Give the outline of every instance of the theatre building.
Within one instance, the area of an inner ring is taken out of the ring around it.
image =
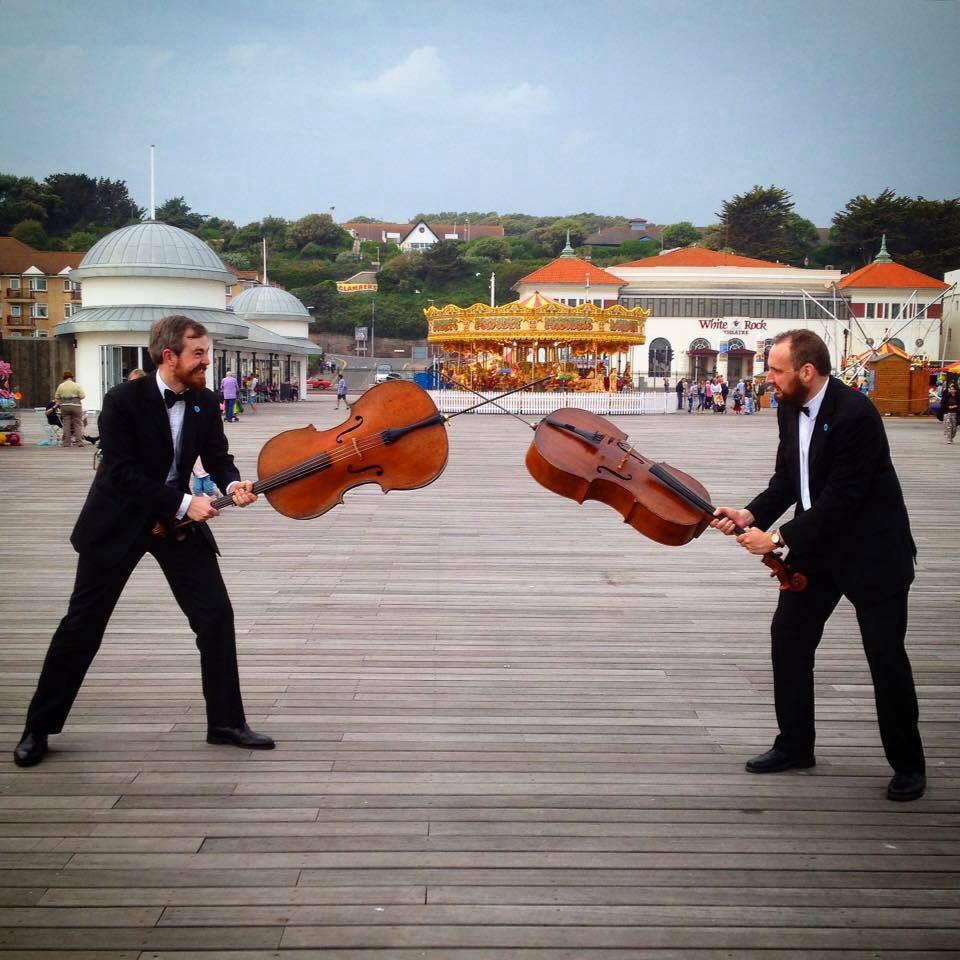
[[[692,247],[600,269],[566,251],[562,257],[522,278],[514,287],[522,299],[537,291],[570,306],[590,301],[604,307],[618,301],[627,308],[641,307],[650,312],[646,325],[646,345],[632,348],[630,359],[637,387],[650,387],[664,378],[690,377],[698,379],[720,374],[730,381],[766,374],[766,359],[775,336],[793,328],[808,328],[823,338],[830,351],[833,369],[839,371],[846,359],[889,340],[909,354],[937,358],[940,351],[939,328],[942,298],[949,285],[893,262],[884,244],[875,262],[847,276],[835,269],[808,269]]]
[[[515,287],[522,299],[536,289],[571,306],[586,301],[619,302],[627,308],[640,307],[651,312],[646,324],[647,345],[633,348],[630,359],[638,388],[651,387],[663,378],[723,376],[731,380],[764,374],[771,342],[778,333],[797,327],[810,327],[826,340],[837,367],[843,354],[842,325],[833,320],[846,312],[838,285],[843,275],[839,270],[805,269],[698,248],[682,248],[656,256],[613,266],[601,271],[579,258],[560,259],[521,279]]]

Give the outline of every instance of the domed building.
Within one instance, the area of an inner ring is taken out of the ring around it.
[[[276,287],[263,284],[248,288],[233,298],[230,308],[248,330],[244,339],[227,338],[218,344],[217,372],[231,368],[242,377],[254,373],[263,384],[285,385],[295,384],[301,397],[306,395],[306,355],[319,352],[317,346],[308,339],[310,315],[303,303],[289,292]]]
[[[206,326],[212,345],[212,362],[208,372],[208,384],[212,389],[236,356],[249,357],[246,371],[238,364],[234,372],[241,376],[251,371],[256,348],[278,358],[277,368],[290,367],[290,354],[298,357],[297,368],[306,366],[300,359],[309,351],[301,340],[297,342],[269,332],[269,345],[250,337],[251,326],[226,306],[226,289],[237,279],[203,241],[183,230],[161,222],[149,221],[121,228],[96,242],[69,277],[81,283],[82,309],[55,327],[55,335],[72,337],[76,346],[75,375],[86,391],[88,408],[101,408],[103,395],[135,368],[155,369],[147,351],[150,328],[156,320],[177,312]],[[304,315],[310,322],[303,305],[295,301]],[[301,322],[296,331],[305,330],[307,325]]]

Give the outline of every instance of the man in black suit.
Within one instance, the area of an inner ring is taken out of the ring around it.
[[[208,497],[189,495],[191,470],[198,455],[218,485],[241,508],[257,500],[251,481],[242,481],[230,455],[215,395],[205,387],[205,375],[210,359],[205,327],[183,316],[169,316],[155,323],[150,334],[150,354],[157,367],[156,374],[123,383],[107,392],[99,422],[103,459],[70,538],[79,556],[75,584],[67,612],[52,639],[27,716],[25,732],[13,755],[17,766],[31,766],[41,761],[47,750],[48,735],[59,733],[101,642],[107,623],[126,583],[145,553],[153,554],[197,637],[210,743],[231,744],[250,749],[270,749],[275,745],[269,737],[253,732],[246,723],[239,683],[232,607],[215,556],[219,553],[207,522],[219,514]],[[161,538],[151,532],[158,520],[171,527],[182,518],[195,522]]]
[[[808,330],[792,330],[777,337],[770,352],[768,379],[778,403],[779,444],[775,470],[767,488],[742,510],[719,506],[713,526],[732,535],[736,525],[748,529],[736,539],[754,555],[789,547],[791,566],[809,575],[809,585],[803,592],[782,592],[771,626],[776,716],[780,732],[771,750],[747,762],[747,771],[760,774],[814,766],[814,658],[826,622],[843,595],[855,608],[873,682],[880,731],[886,758],[895,772],[886,792],[890,800],[911,800],[921,797],[926,785],[924,752],[918,729],[918,707],[910,663],[904,645],[909,587],[913,579],[916,548],[882,420],[869,399],[830,376],[830,356],[824,341]],[[771,532],[771,525],[794,503],[794,518]]]

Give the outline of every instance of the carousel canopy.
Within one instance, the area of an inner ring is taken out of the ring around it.
[[[574,353],[616,353],[646,342],[645,321],[650,312],[640,307],[629,309],[617,304],[605,308],[587,302],[577,306],[564,305],[536,291],[524,299],[496,307],[478,303],[466,308],[450,304],[442,307],[430,307],[424,310],[428,325],[428,342],[444,345],[445,349],[469,352],[485,351],[519,343],[547,345],[552,344],[570,347]]]

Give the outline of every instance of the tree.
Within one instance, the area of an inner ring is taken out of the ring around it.
[[[733,253],[733,250],[726,244],[726,229],[720,224],[712,224],[705,228],[697,245],[700,247],[720,252]]]
[[[483,257],[495,262],[502,260],[508,256],[510,251],[507,240],[499,237],[484,236],[472,241],[467,245],[467,254],[474,257]]]
[[[205,216],[192,211],[185,201],[183,196],[168,199],[155,210],[155,220],[189,231],[197,230],[204,224]]]
[[[440,283],[464,276],[467,272],[460,256],[460,244],[455,241],[439,241],[423,253],[423,271],[425,279],[429,282]]]
[[[768,260],[783,260],[788,252],[787,225],[794,206],[790,194],[784,189],[772,185],[768,187],[754,186],[752,190],[723,203],[722,211],[718,214],[725,236],[725,246],[731,247],[740,255]]]
[[[831,231],[831,242],[840,250],[838,259],[843,266],[859,267],[871,262],[878,252],[882,237],[886,234],[888,250],[896,261],[934,277],[941,277],[945,271],[955,269],[960,263],[960,198],[936,201],[897,195],[887,188],[874,198],[861,195],[853,198],[834,216]]]
[[[668,249],[691,246],[700,240],[700,233],[690,221],[681,221],[664,227],[662,232],[663,240],[663,248]]]
[[[66,246],[69,251],[87,251],[97,241],[97,237],[92,233],[85,231],[75,231],[69,235],[66,241]]]
[[[784,260],[799,266],[809,259],[813,251],[820,243],[820,236],[816,227],[811,221],[804,218],[795,213],[790,213],[787,218],[784,227],[785,251]]]
[[[411,252],[401,254],[392,258],[389,262],[385,263],[378,275],[378,282],[389,288],[411,292],[424,277],[424,255],[417,252]]]
[[[569,237],[571,246],[576,247],[581,246],[586,236],[586,231],[582,223],[570,218],[562,218],[557,220],[551,225],[533,230],[529,236],[539,243],[550,254],[558,256],[567,243],[567,232],[569,229]]]
[[[334,222],[330,214],[310,214],[298,220],[289,227],[288,234],[289,241],[299,250],[310,242],[321,246],[341,247],[348,246],[352,241],[348,234]]]
[[[46,187],[30,177],[20,177],[0,173],[0,233],[8,234],[14,225],[25,220],[35,220],[41,223],[47,221],[48,210],[53,204],[55,199]]]
[[[10,231],[10,236],[36,249],[42,250],[48,248],[48,236],[42,224],[34,219],[26,219],[15,225]]]
[[[73,231],[86,229],[95,224],[99,224],[114,229],[139,219],[144,211],[130,198],[125,181],[113,181],[105,178],[95,179],[84,174],[67,173],[49,175],[44,182],[44,187],[49,191],[51,202],[48,208],[47,228],[50,233],[65,235]]]

